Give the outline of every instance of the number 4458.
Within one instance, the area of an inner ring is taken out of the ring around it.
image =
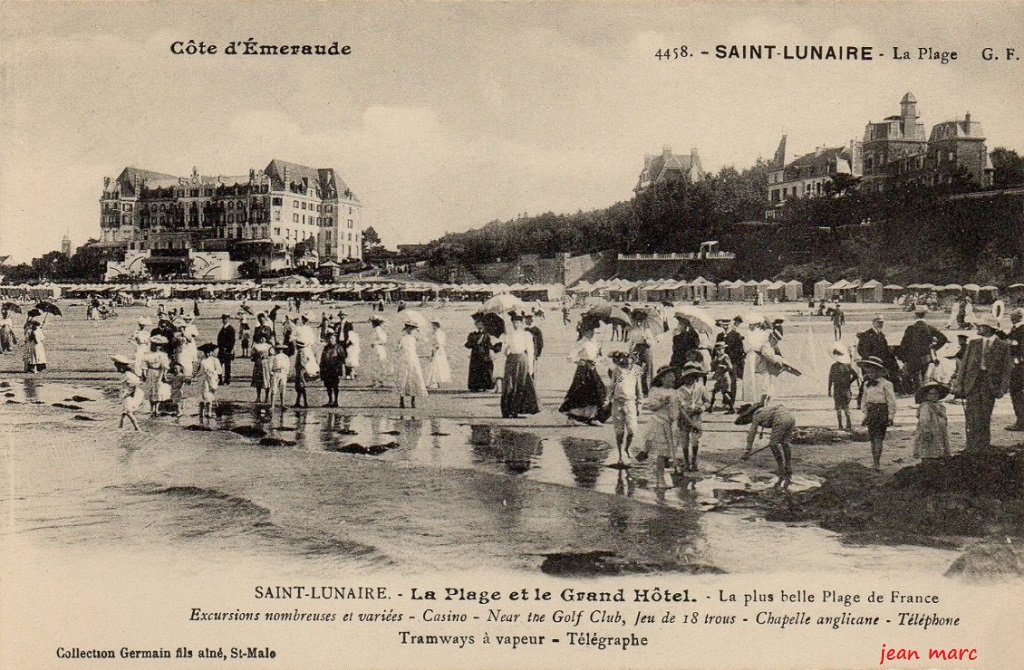
[[[668,49],[660,49],[656,52],[655,57],[660,60],[673,60],[683,58],[690,56],[687,45]]]

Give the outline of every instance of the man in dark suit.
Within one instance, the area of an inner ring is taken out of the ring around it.
[[[934,350],[939,349],[947,343],[948,338],[936,328],[925,321],[925,316],[928,310],[927,306],[922,304],[915,307],[914,313],[917,319],[905,329],[898,351],[898,358],[905,363],[905,375],[911,387],[910,391],[916,392],[923,382],[925,373],[934,358]]]
[[[234,350],[236,338],[235,328],[230,324],[230,316],[224,313],[221,318],[222,320],[222,327],[218,333],[217,338],[218,353],[217,356],[223,369],[223,384],[227,385],[231,383],[231,363],[234,357]]]
[[[676,315],[676,318],[678,326],[673,336],[672,345],[672,353],[670,361],[670,366],[678,368],[682,368],[686,362],[686,357],[688,352],[699,348],[700,340],[699,336],[688,320],[684,316]]]
[[[979,337],[969,342],[957,374],[953,381],[952,390],[955,397],[965,399],[966,448],[973,451],[991,446],[991,418],[995,401],[1003,395],[1008,388],[1013,365],[1009,343],[995,336],[998,323],[994,317],[985,315],[975,320]]]
[[[895,381],[898,377],[898,365],[895,357],[883,331],[885,321],[881,314],[876,314],[872,321],[872,328],[858,334],[857,352],[860,359],[864,359],[874,356],[881,360],[885,366],[889,379]]]
[[[1009,390],[1016,419],[1015,423],[1006,429],[1013,431],[1024,431],[1024,310],[1016,309],[1010,315],[1012,326],[1007,338],[1011,348],[1011,353],[1014,363],[1009,386]]]

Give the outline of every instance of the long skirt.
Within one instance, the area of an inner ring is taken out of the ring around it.
[[[424,375],[420,363],[418,359],[407,360],[400,357],[396,372],[396,392],[401,396],[427,396],[427,390]]]
[[[0,351],[4,352],[11,351],[13,347],[17,342],[16,336],[11,328],[5,325],[6,326],[0,327]]]
[[[266,389],[270,388],[271,370],[271,360],[267,357],[256,359],[253,363],[253,369],[251,379],[251,386],[257,389]]]
[[[450,384],[452,379],[448,358],[446,352],[442,349],[437,349],[433,353],[428,369],[427,385],[433,387]]]
[[[495,385],[493,377],[493,362],[488,355],[474,351],[471,354],[469,363],[468,384],[468,390],[471,392],[476,392],[493,390]]]
[[[574,419],[582,421],[606,420],[610,413],[610,408],[606,408],[607,390],[603,381],[597,371],[596,366],[589,362],[578,364],[572,381],[559,411]]]
[[[661,457],[672,459],[676,458],[676,445],[671,424],[660,416],[656,416],[649,422],[644,441],[646,450],[649,456],[654,458]]]
[[[756,351],[747,352],[741,386],[741,400],[750,403],[758,403],[763,396],[771,397],[773,389],[773,376],[767,372],[756,373],[757,362],[760,356]]]
[[[525,354],[510,354],[506,356],[501,401],[502,416],[507,418],[523,414],[535,414],[539,412],[538,402],[532,378],[528,371],[528,363]]]

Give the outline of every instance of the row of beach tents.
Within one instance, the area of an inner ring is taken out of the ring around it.
[[[833,282],[822,279],[813,285],[813,295],[816,300],[826,300],[837,298],[845,302],[890,302],[907,293],[922,293],[929,294],[933,292],[944,298],[950,299],[965,295],[975,301],[992,302],[1001,294],[1024,293],[1024,284],[1018,283],[1009,285],[1003,290],[993,285],[964,284],[952,283],[947,284],[915,283],[904,286],[896,284],[884,284],[877,280],[860,281],[843,279]]]

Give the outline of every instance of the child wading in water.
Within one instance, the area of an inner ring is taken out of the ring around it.
[[[915,394],[915,399],[919,406],[917,412],[918,420],[917,431],[915,435],[913,455],[921,460],[948,458],[950,453],[948,426],[945,406],[940,402],[949,392],[949,387],[937,381],[929,381],[922,385]]]
[[[721,393],[723,404],[726,408],[726,414],[734,413],[734,399],[732,391],[735,385],[735,370],[731,360],[725,351],[725,341],[715,343],[711,364],[711,368],[714,381],[714,385],[711,391],[708,412],[713,411],[716,394]]]
[[[834,406],[839,430],[844,430],[843,416],[845,416],[845,427],[846,431],[852,431],[852,425],[849,408],[852,397],[851,385],[857,381],[857,376],[851,364],[850,354],[845,345],[838,344],[833,348],[832,354],[835,361],[830,368],[828,380],[828,393],[834,400]]]
[[[122,410],[118,427],[123,429],[124,421],[127,417],[136,432],[140,430],[134,413],[142,404],[145,398],[145,394],[142,388],[143,381],[134,371],[135,361],[121,356],[113,356],[113,361],[116,369],[121,375],[121,388],[120,395],[122,403]]]
[[[165,380],[170,387],[171,391],[169,406],[164,411],[169,411],[177,417],[181,416],[185,410],[184,389],[184,384],[192,384],[192,377],[186,374],[182,365],[176,362],[172,362],[170,371]]]
[[[680,374],[681,385],[678,390],[680,406],[679,423],[680,427],[679,436],[684,458],[684,471],[698,471],[697,458],[699,447],[699,440],[702,433],[702,414],[707,404],[707,392],[703,381],[704,373],[703,367],[699,363],[693,362],[685,365]]]
[[[277,353],[271,358],[270,369],[270,386],[268,392],[268,400],[271,410],[279,403],[282,413],[285,408],[285,396],[287,385],[287,380],[291,367],[291,361],[287,353],[288,345],[280,344],[275,347]]]
[[[864,418],[862,423],[867,426],[871,445],[873,467],[877,470],[881,468],[880,464],[887,427],[893,424],[896,411],[896,402],[893,384],[884,377],[886,369],[880,358],[872,356],[858,362],[862,369],[865,378],[863,399],[864,407]]]
[[[199,349],[205,356],[200,363],[196,376],[200,384],[199,418],[213,418],[214,412],[215,394],[224,373],[222,365],[216,357],[217,345],[212,343],[202,344]]]
[[[630,447],[633,439],[638,430],[638,417],[643,396],[642,391],[642,383],[643,369],[633,363],[632,357],[624,351],[616,351],[609,356],[616,367],[611,370],[611,414],[619,456],[619,462],[623,463],[623,452],[630,459]]]
[[[676,380],[675,370],[669,367],[661,370],[653,377],[647,403],[652,417],[645,437],[643,452],[638,455],[638,460],[643,460],[648,456],[654,459],[655,487],[660,488],[667,488],[664,476],[665,471],[671,460],[675,459],[680,409],[679,397],[674,388]]]

